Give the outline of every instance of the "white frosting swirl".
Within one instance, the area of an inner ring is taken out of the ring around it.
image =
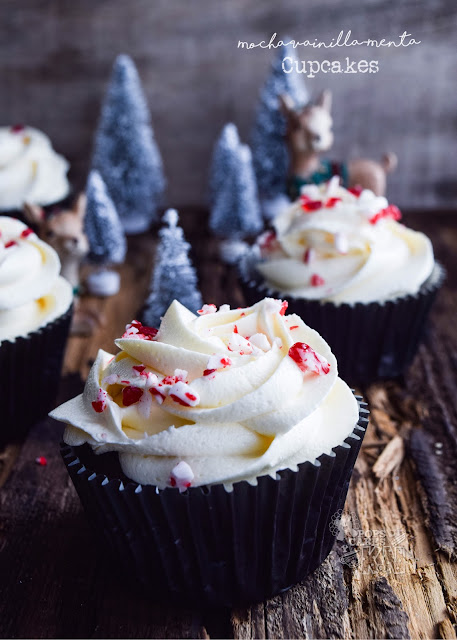
[[[376,197],[369,189],[355,194],[341,187],[337,178],[321,186],[311,185],[303,188],[301,198],[277,217],[273,222],[276,233],[261,237],[258,244],[262,257],[256,268],[271,289],[295,298],[320,299],[337,303],[380,302],[416,292],[432,273],[434,266],[433,248],[429,239],[423,234],[409,229],[398,222],[401,213],[383,197]]]
[[[47,205],[60,201],[69,194],[69,184],[66,176],[69,165],[65,158],[54,151],[48,136],[33,127],[0,127],[0,212],[15,209],[21,209],[25,202],[38,205]]]
[[[0,215],[0,341],[26,335],[62,315],[69,307],[72,301],[72,290],[70,284],[59,276],[60,262],[57,253],[48,245],[39,239],[34,232],[18,220]]]
[[[50,415],[68,424],[64,439],[69,444],[77,446],[87,441],[96,452],[117,451],[125,474],[137,482],[165,487],[170,485],[174,469],[184,461],[193,485],[223,483],[229,486],[236,480],[255,478],[315,458],[343,441],[353,430],[358,418],[358,406],[350,390],[337,376],[336,360],[324,340],[296,315],[283,316],[286,304],[274,299],[266,299],[249,308],[232,310],[225,304],[217,313],[214,305],[205,305],[197,317],[176,301],[169,307],[156,336],[147,335],[148,330],[134,323],[116,344],[122,351],[115,357],[100,350],[91,371],[83,394],[54,410]]]

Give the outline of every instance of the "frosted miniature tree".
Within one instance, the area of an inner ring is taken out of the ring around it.
[[[126,254],[126,238],[116,209],[108,193],[104,182],[98,171],[92,170],[89,174],[86,191],[87,202],[84,226],[90,249],[88,259],[99,268],[91,273],[86,282],[90,292],[96,295],[112,295],[119,290],[120,279],[118,274],[106,267],[122,263]]]
[[[262,230],[263,224],[258,198],[256,181],[253,168],[251,151],[247,145],[239,145],[234,149],[230,149],[225,178],[218,192],[211,211],[210,220],[210,228],[214,234],[224,239],[220,245],[220,254],[223,261],[234,265],[249,246],[241,239],[258,234]]]
[[[259,233],[263,226],[258,199],[256,181],[252,163],[251,151],[247,145],[239,145],[229,151],[226,171],[224,180],[219,189],[210,216],[210,228],[214,234],[222,238],[241,239]]]
[[[215,202],[218,194],[222,187],[228,171],[230,171],[230,163],[232,160],[234,150],[239,146],[240,142],[237,127],[232,123],[227,123],[223,128],[219,137],[214,147],[210,169],[209,180],[209,198],[211,205]]]
[[[188,253],[190,248],[189,243],[185,240],[182,228],[178,224],[178,212],[174,209],[168,209],[163,216],[164,225],[159,232],[159,243],[157,247],[155,265],[151,280],[151,286],[150,291],[141,314],[141,319],[144,325],[157,327],[170,304],[176,299],[194,313],[202,307],[202,298],[197,286],[197,278],[195,269],[191,263]]]
[[[104,180],[110,195],[117,209],[126,233],[139,233],[146,230],[157,218],[157,209],[161,204],[165,187],[162,159],[152,130],[148,108],[135,65],[128,55],[119,55],[115,61],[109,86],[105,97],[95,141],[92,166],[99,171]]]
[[[251,140],[254,166],[261,199],[272,199],[286,191],[289,160],[288,151],[285,139],[286,121],[280,109],[279,96],[283,94],[289,94],[298,109],[309,102],[309,96],[305,86],[299,74],[294,69],[289,73],[284,72],[282,66],[283,60],[287,55],[296,61],[295,52],[292,45],[286,44],[279,49],[277,56],[273,61],[271,73],[261,91],[256,118]]]

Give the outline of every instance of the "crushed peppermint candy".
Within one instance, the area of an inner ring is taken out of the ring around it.
[[[95,412],[100,413],[101,413],[106,409],[107,403],[107,399],[108,395],[106,391],[104,389],[100,388],[99,388],[97,396],[97,400],[91,403],[93,408]]]
[[[225,312],[230,311],[230,305],[226,304],[224,304],[219,307],[219,312]]]
[[[10,131],[13,133],[18,133],[22,132],[25,128],[25,125],[21,124],[15,124],[10,127]]]
[[[253,353],[254,349],[250,342],[247,339],[237,332],[234,331],[227,345],[228,350],[232,352],[238,353],[240,355],[250,355]]]
[[[306,373],[310,372],[319,375],[325,375],[329,373],[330,369],[330,365],[326,359],[326,358],[315,352],[308,344],[302,342],[298,342],[290,347],[288,354],[301,370]]]
[[[362,193],[363,189],[360,185],[357,185],[353,187],[348,189],[349,192],[357,197],[360,197],[361,193]]]
[[[280,246],[277,241],[277,237],[275,231],[269,230],[260,235],[257,242],[261,250],[268,252]]]
[[[208,378],[209,379],[214,379],[215,377],[216,369],[205,369],[203,372],[203,376]]]
[[[281,315],[285,315],[286,310],[288,307],[288,302],[279,299],[267,298],[265,301],[265,309],[269,312],[273,313],[277,312]]]
[[[20,235],[21,238],[26,239],[29,235],[34,234],[34,232],[31,228],[27,228],[23,230]]]
[[[303,261],[305,264],[309,264],[313,261],[314,261],[316,256],[316,252],[314,248],[308,247],[305,251],[303,257]]]
[[[402,218],[402,214],[397,206],[391,204],[386,207],[375,214],[369,219],[370,224],[375,225],[379,220],[383,219],[388,218],[392,219],[396,221],[400,220]]]
[[[178,381],[171,387],[168,394],[170,398],[179,404],[186,407],[193,407],[200,403],[200,399],[197,393],[190,390],[188,384],[182,381]]]
[[[224,354],[214,354],[209,357],[205,371],[213,371],[222,368],[228,367],[232,365],[232,360]]]
[[[140,388],[135,386],[130,385],[125,387],[122,391],[122,401],[125,407],[130,406],[138,402],[141,398],[143,396],[144,390]]]
[[[315,287],[320,286],[325,284],[325,280],[318,274],[314,273],[316,274],[312,274],[310,281],[311,286]]]
[[[198,315],[206,315],[210,314],[215,313],[217,312],[217,308],[215,304],[204,304],[201,310],[197,310]]]
[[[256,333],[249,338],[250,342],[256,347],[262,350],[262,351],[266,351],[270,350],[271,346],[266,335],[263,333]]]
[[[194,474],[189,464],[184,461],[180,461],[172,470],[170,476],[170,486],[178,488],[180,493],[184,492],[188,488],[190,487],[194,478]]]
[[[118,375],[113,373],[103,378],[102,382],[102,386],[106,386],[114,384],[117,384],[119,380],[119,376]]]
[[[161,405],[164,401],[166,397],[165,389],[161,390],[160,389],[161,385],[160,383],[156,385],[155,385],[150,388],[149,387],[149,392],[154,396],[157,402]]]
[[[4,244],[5,249],[15,246],[17,246],[17,242],[13,240],[11,240]]]
[[[122,338],[131,338],[147,340],[154,340],[158,332],[158,329],[142,325],[142,323],[136,320],[132,320],[130,324],[126,325],[125,332],[122,336]]]

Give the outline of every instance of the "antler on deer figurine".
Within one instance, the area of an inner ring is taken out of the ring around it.
[[[314,183],[318,184],[326,181],[335,175],[339,175],[343,185],[349,188],[353,188],[358,186],[372,190],[377,195],[384,195],[386,188],[386,174],[394,170],[397,165],[397,156],[392,152],[384,155],[380,163],[370,159],[354,159],[345,164],[321,159],[320,154],[329,150],[333,143],[333,134],[332,130],[333,122],[331,114],[332,96],[330,90],[325,90],[314,104],[309,104],[297,111],[290,96],[286,94],[280,96],[281,109],[286,118],[287,126],[286,134],[290,155],[290,194],[294,199],[299,193],[301,186]]]

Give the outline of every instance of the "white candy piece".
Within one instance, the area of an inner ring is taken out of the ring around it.
[[[171,484],[179,489],[180,493],[184,492],[191,484],[194,478],[194,474],[189,464],[184,461],[180,461],[172,470],[170,476]]]
[[[215,313],[217,312],[217,307],[213,304],[204,304],[202,308],[196,312],[200,315],[205,315]]]
[[[178,381],[169,388],[168,395],[173,396],[179,400],[186,405],[192,407],[198,405],[200,401],[199,395],[190,388],[186,383],[182,381]]]
[[[232,365],[232,361],[224,354],[218,353],[220,354],[214,354],[209,357],[208,362],[206,368],[210,370],[224,368]]]
[[[253,345],[257,347],[263,351],[268,351],[271,347],[267,337],[264,333],[256,333],[250,337],[250,341]]]

